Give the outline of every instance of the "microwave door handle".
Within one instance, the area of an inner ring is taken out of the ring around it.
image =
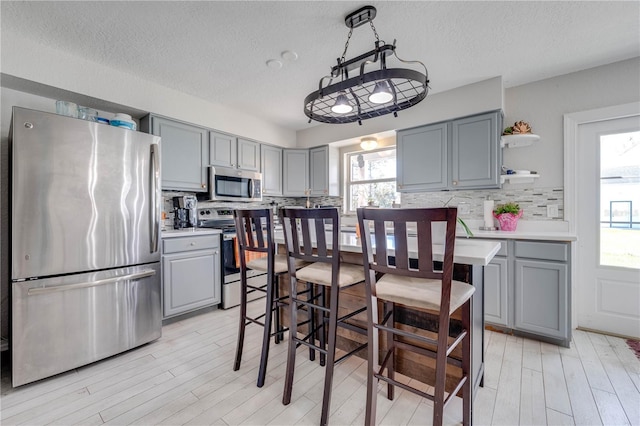
[[[249,195],[248,193],[249,198],[253,198],[254,194],[254,179],[249,179]]]

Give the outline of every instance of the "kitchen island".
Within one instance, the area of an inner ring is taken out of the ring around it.
[[[483,269],[493,258],[500,249],[500,243],[492,241],[481,241],[470,239],[456,239],[454,254],[454,279],[472,284],[477,288],[472,298],[472,328],[471,332],[472,350],[472,360],[471,364],[473,395],[482,383],[484,372],[484,282]],[[396,371],[406,376],[414,378],[428,384],[435,383],[435,360],[400,351],[396,357]],[[435,337],[437,328],[437,312],[422,311],[401,307],[396,307],[395,322],[403,324],[399,327],[413,330],[420,329],[426,336]],[[339,242],[342,261],[362,265],[362,248],[360,240],[354,233],[341,232]],[[365,294],[364,283],[341,291],[340,307],[350,311],[353,307],[365,305]],[[364,335],[339,328],[337,347],[349,352],[367,340]],[[452,390],[460,371],[457,367],[449,366],[447,372],[447,391]],[[444,249],[443,245],[433,244],[434,257],[437,261],[442,260]],[[279,248],[279,252],[284,252],[284,237],[282,231],[276,231],[275,240]],[[366,317],[364,313],[354,317],[352,323],[366,329]],[[409,237],[409,253],[416,256],[416,237]],[[452,331],[459,326],[460,313],[456,311],[452,316]],[[282,293],[288,293],[288,279],[282,279],[280,284]],[[381,337],[381,352],[386,350],[385,338]],[[393,236],[388,235],[389,247],[393,247]],[[284,314],[283,322],[288,325],[288,317]],[[359,356],[366,357],[366,351],[362,351]],[[393,256],[393,251],[389,250],[388,255]],[[307,330],[300,328],[301,333]]]

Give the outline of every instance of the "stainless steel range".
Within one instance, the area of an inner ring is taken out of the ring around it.
[[[241,291],[240,280],[240,265],[236,240],[237,238],[233,216],[233,209],[202,208],[198,210],[198,226],[202,228],[222,229],[221,240],[223,259],[222,275],[223,273],[222,300],[221,308],[226,309],[236,306],[240,304]],[[248,270],[247,275],[248,283],[254,285],[266,284],[266,274],[261,271]],[[249,301],[265,296],[263,292],[252,292],[247,295]]]

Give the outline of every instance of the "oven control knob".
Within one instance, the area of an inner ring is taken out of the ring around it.
[[[200,215],[203,216],[205,215],[205,211],[200,211]]]
[[[206,214],[209,215],[211,214],[211,211],[210,210],[206,210]]]

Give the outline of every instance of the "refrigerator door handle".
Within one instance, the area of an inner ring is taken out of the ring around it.
[[[141,272],[113,277],[100,280],[79,283],[67,285],[62,285],[50,287],[37,287],[28,289],[27,294],[30,296],[77,289],[93,287],[114,283],[122,281],[135,280],[152,276],[157,273],[153,270],[146,270]]]
[[[150,157],[151,165],[150,169],[151,177],[151,207],[150,211],[151,217],[150,223],[151,223],[151,244],[150,248],[152,254],[158,251],[159,237],[159,217],[158,202],[159,198],[158,194],[160,186],[159,181],[159,164],[157,148],[158,148],[158,144],[150,144]]]

